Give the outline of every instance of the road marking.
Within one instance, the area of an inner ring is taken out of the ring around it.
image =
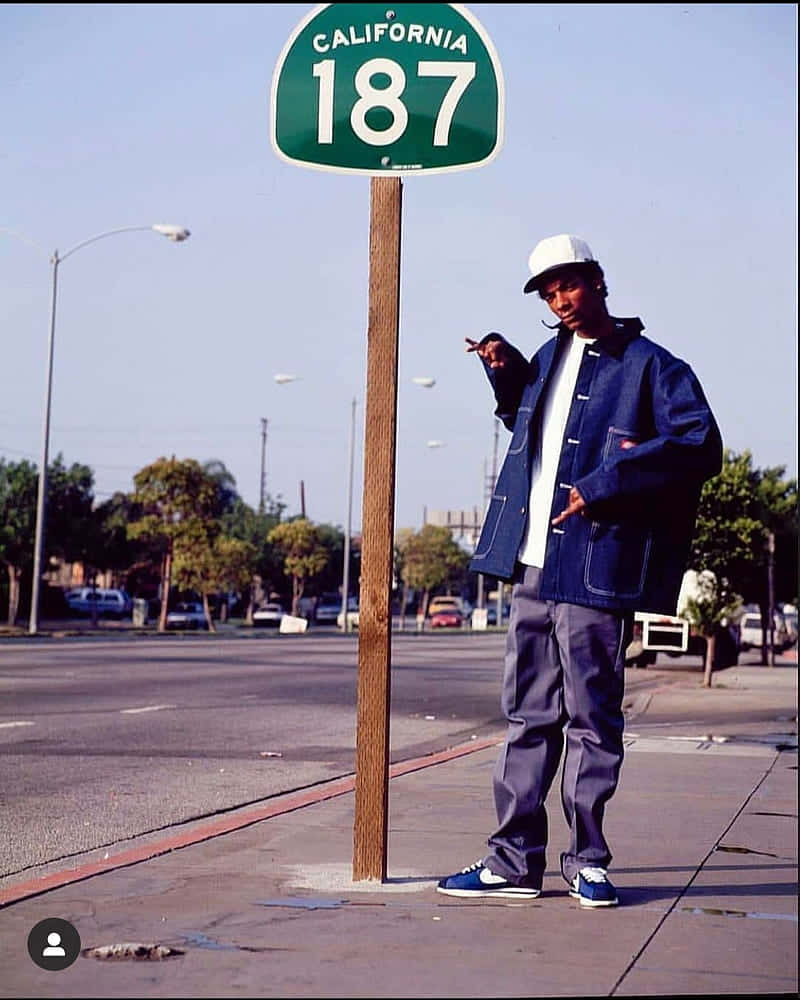
[[[120,714],[134,714],[175,708],[177,706],[168,704],[166,705],[154,705],[120,710]]]
[[[14,721],[8,722],[0,723],[0,728],[8,728],[26,726],[32,726],[36,724],[31,721]]]

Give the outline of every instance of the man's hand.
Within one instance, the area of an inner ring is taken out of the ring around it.
[[[504,368],[509,358],[509,354],[506,343],[501,340],[491,340],[483,343],[477,342],[469,338],[465,338],[467,345],[466,352],[475,352],[491,369]]]
[[[572,487],[569,493],[567,507],[550,523],[554,526],[558,525],[574,514],[579,513],[586,517],[586,503],[576,488]]]

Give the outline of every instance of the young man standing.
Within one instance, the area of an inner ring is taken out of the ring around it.
[[[513,582],[501,701],[508,724],[506,741],[492,779],[498,827],[488,840],[489,852],[480,861],[439,882],[438,892],[461,897],[536,898],[541,890],[548,834],[545,800],[565,750],[560,798],[570,833],[570,849],[561,855],[561,870],[571,895],[590,907],[614,906],[619,900],[607,872],[612,854],[602,832],[605,804],[615,792],[623,756],[624,658],[635,610],[674,614],[703,482],[721,471],[722,445],[719,430],[699,382],[689,366],[646,337],[640,319],[618,319],[607,313],[605,276],[586,241],[564,233],[540,241],[531,253],[526,293],[536,291],[558,319],[557,332],[529,361],[497,332],[466,344],[482,361],[496,397],[496,414],[513,433],[471,564],[472,570]]]

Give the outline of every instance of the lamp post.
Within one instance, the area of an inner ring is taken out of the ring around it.
[[[774,576],[775,534],[770,530],[767,539],[768,567],[768,600],[769,628],[768,632],[769,636],[769,666],[775,666],[775,599]]]
[[[259,505],[259,514],[265,514],[266,480],[266,448],[268,419],[261,417],[261,465],[260,482]],[[289,374],[278,373],[273,376],[274,381],[279,385],[293,382],[298,380],[300,376]]]
[[[62,255],[56,249],[51,259],[52,269],[52,282],[50,320],[42,441],[41,461],[39,473],[35,530],[34,556],[29,633],[33,635],[38,632],[39,616],[39,599],[44,545],[51,401],[58,272],[59,265],[71,255],[86,246],[99,240],[119,233],[135,231],[154,231],[174,242],[181,242],[189,237],[190,231],[183,227],[170,224],[154,224],[150,226],[124,227],[101,233],[79,243]]]
[[[355,426],[356,400],[354,397],[351,403],[351,420],[348,459],[349,468],[348,481],[348,504],[344,551],[342,593],[342,625],[344,633],[351,631],[351,624],[348,614],[349,580],[349,568],[350,554],[353,487],[354,446]]]

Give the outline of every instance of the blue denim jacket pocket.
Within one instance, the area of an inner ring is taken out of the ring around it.
[[[633,599],[638,598],[644,590],[652,541],[652,531],[633,523],[593,522],[591,529],[584,574],[584,585],[588,591],[599,596]]]
[[[529,435],[529,428],[532,411],[531,406],[520,406],[516,417],[512,439],[508,448],[507,455],[515,455],[521,453],[527,444]]]
[[[639,444],[641,440],[641,435],[635,431],[622,429],[614,426],[610,426],[607,433],[606,441],[603,453],[603,459],[612,458],[616,457],[619,452],[627,450]]]
[[[492,548],[507,500],[507,496],[495,494],[492,497],[486,514],[480,539],[472,558],[477,559],[484,558]]]

